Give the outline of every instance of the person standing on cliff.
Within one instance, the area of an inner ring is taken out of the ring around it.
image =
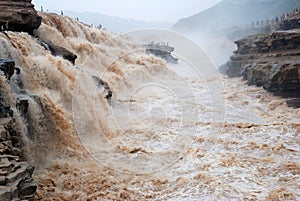
[[[63,15],[63,10],[61,10],[61,15]]]

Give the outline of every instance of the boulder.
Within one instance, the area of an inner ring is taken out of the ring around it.
[[[68,50],[62,47],[53,45],[52,44],[48,44],[49,46],[49,50],[51,51],[52,55],[57,56],[61,56],[65,59],[69,61],[74,65],[75,63],[76,58],[77,60],[77,55],[74,54]]]
[[[15,62],[9,59],[0,59],[0,70],[3,71],[4,74],[8,80],[11,78],[14,73],[15,69]]]
[[[8,106],[4,106],[0,104],[0,118],[13,117],[13,110],[10,110],[12,109]]]
[[[46,41],[39,40],[40,45],[46,49],[46,50],[50,51],[53,56],[60,56],[69,61],[74,65],[75,65],[75,60],[77,59],[77,55],[74,54],[68,50],[62,47],[54,45],[50,43],[44,42]]]
[[[1,30],[19,31],[28,32],[29,34],[33,34],[33,30],[38,28],[40,26],[41,22],[41,17],[37,15],[37,11],[34,9],[34,5],[31,2],[31,0],[0,0],[0,26]]]
[[[109,102],[112,97],[113,93],[112,91],[111,91],[109,86],[107,82],[104,81],[100,78],[96,76],[92,76],[92,78],[97,87],[103,87],[104,91],[104,96]]]
[[[29,105],[29,101],[28,99],[24,97],[19,95],[19,96],[16,97],[16,106],[17,110],[21,113],[22,116],[25,116],[27,114]]]
[[[33,198],[37,188],[37,186],[32,178],[28,178],[30,179],[25,179],[20,182],[18,186],[20,198],[23,199]]]

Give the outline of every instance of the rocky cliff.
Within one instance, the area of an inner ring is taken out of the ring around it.
[[[300,16],[298,15],[279,24],[280,29],[269,34],[255,35],[236,41],[237,49],[227,64],[221,66],[220,71],[231,77],[243,76],[248,82],[250,84],[262,86],[267,90],[279,95],[286,97],[300,97],[300,29],[295,27],[299,27],[300,23]],[[288,27],[296,28],[294,29],[288,29]]]
[[[19,116],[15,112],[22,114],[27,112],[28,106],[28,100],[18,99],[14,100],[9,94],[9,88],[8,84],[11,80],[12,76],[20,73],[20,68],[15,67],[15,63],[13,60],[5,58],[5,59],[0,58],[0,201],[21,200],[33,200],[37,187],[32,177],[34,166],[27,162],[24,150],[23,130],[22,132],[18,123]],[[33,34],[33,30],[39,27],[42,18],[38,16],[31,1],[32,0],[0,0],[0,31],[9,31],[28,32],[29,34]],[[5,45],[2,41],[0,49],[5,50]],[[7,32],[3,32],[3,35],[8,37]]]
[[[6,77],[7,78],[1,77],[0,80],[0,201],[21,200],[33,200],[34,196],[37,186],[33,180],[32,175],[34,170],[34,166],[25,161],[25,156],[23,150],[23,141],[21,133],[14,117],[14,113],[10,104],[11,101],[7,91],[8,87],[5,79],[8,79],[7,74],[6,68],[1,69]],[[26,111],[26,104],[21,101],[17,101],[14,107],[20,111]],[[14,70],[14,63],[8,62],[5,59],[5,64],[10,65]],[[0,65],[4,63],[0,60]],[[12,70],[12,74],[15,72]]]
[[[24,161],[23,155],[20,149],[22,140],[20,135],[16,130],[15,120],[9,116],[5,118],[0,118],[0,176],[0,200],[3,201],[14,200],[33,200],[35,191],[36,191],[37,187],[32,177],[32,175],[35,167]]]
[[[33,4],[32,5],[31,0],[0,0],[0,27],[1,31],[3,30],[18,31],[28,32],[28,33],[32,34],[34,29],[38,28],[41,23],[41,17],[38,16]]]

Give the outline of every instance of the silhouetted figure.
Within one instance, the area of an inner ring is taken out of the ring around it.
[[[63,15],[63,11],[61,9],[61,15]]]
[[[285,13],[282,13],[281,20],[281,21],[285,20]]]
[[[43,12],[43,7],[41,5],[41,12]]]

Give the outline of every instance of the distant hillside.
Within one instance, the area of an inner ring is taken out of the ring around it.
[[[87,24],[93,24],[93,26],[97,26],[101,24],[103,28],[113,32],[125,32],[134,30],[138,29],[153,28],[162,28],[167,29],[171,28],[172,24],[167,22],[148,22],[122,18],[113,16],[109,16],[98,13],[90,12],[83,12],[65,11],[64,14],[74,18],[79,18],[79,20]]]
[[[284,12],[289,12],[295,8],[300,8],[300,0],[224,0],[216,5],[204,11],[190,17],[183,19],[179,20],[172,28],[177,31],[186,33],[195,32],[203,32],[206,30],[218,30],[229,27],[236,26],[251,24],[253,21],[269,19],[279,16]]]

